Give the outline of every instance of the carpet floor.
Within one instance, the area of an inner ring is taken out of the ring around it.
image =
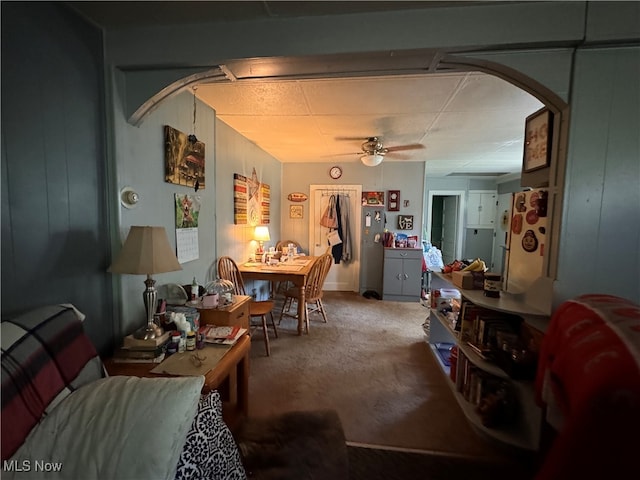
[[[349,480],[451,480],[455,479],[476,480],[529,480],[533,478],[533,474],[520,464],[507,464],[503,462],[487,461],[480,459],[412,451],[408,451],[348,445],[349,475]]]
[[[456,401],[444,375],[426,343],[421,326],[430,312],[418,302],[396,302],[367,299],[355,293],[343,292],[325,292],[324,304],[330,321],[323,323],[318,316],[312,316],[309,335],[297,336],[296,319],[283,319],[278,329],[279,337],[275,338],[271,330],[271,356],[266,356],[261,329],[254,330],[252,337],[249,416],[266,416],[294,410],[335,409],[340,416],[348,443],[377,447],[385,452],[365,462],[355,462],[366,466],[377,461],[403,465],[407,459],[414,459],[408,464],[415,465],[421,461],[434,462],[442,457],[464,457],[506,465],[510,460],[510,454],[472,429]],[[429,457],[390,453],[388,448],[429,452]],[[277,300],[274,314],[277,323],[282,303]],[[359,449],[353,455],[363,455]],[[394,478],[414,478],[409,475]]]

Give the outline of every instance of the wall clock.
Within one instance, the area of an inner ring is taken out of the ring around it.
[[[331,178],[334,179],[339,179],[342,175],[342,168],[338,166],[332,166],[329,172]]]

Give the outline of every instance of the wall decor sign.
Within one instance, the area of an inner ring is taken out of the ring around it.
[[[165,156],[165,181],[169,183],[202,189],[205,189],[205,144],[200,141],[190,142],[186,134],[165,124],[164,128]]]
[[[523,167],[523,172],[529,172],[549,166],[551,157],[551,151],[552,129],[553,117],[551,112],[545,107],[528,116],[525,121],[525,135],[524,144]]]
[[[175,194],[174,198],[175,202],[176,247],[178,262],[183,263],[198,259],[199,255],[198,232],[198,223],[201,201],[199,196]]]
[[[398,229],[403,230],[409,230],[413,229],[413,215],[398,215]]]
[[[389,190],[387,193],[387,207],[388,211],[400,211],[400,190]]]
[[[290,205],[290,215],[289,215],[291,219],[302,219],[304,210],[303,209],[303,205],[299,205],[295,204],[294,205]]]
[[[257,226],[258,225],[266,225],[270,223],[270,186],[260,182],[254,167],[251,177],[246,177],[240,174],[234,174],[234,224]]]
[[[384,206],[384,201],[385,193],[377,191],[362,191],[362,206],[368,206],[373,207],[380,206]]]
[[[308,197],[305,193],[299,192],[292,192],[294,193],[290,193],[287,197],[289,201],[296,202],[302,202],[307,201]]]

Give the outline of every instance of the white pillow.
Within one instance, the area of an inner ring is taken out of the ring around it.
[[[178,460],[197,409],[204,377],[147,378],[115,376],[93,382],[80,388],[63,401],[31,431],[25,442],[11,459],[17,461],[10,464],[21,468],[23,473],[4,470],[2,478],[134,479],[169,480],[175,477]],[[41,467],[45,465],[51,467],[60,466],[58,471],[44,471]]]

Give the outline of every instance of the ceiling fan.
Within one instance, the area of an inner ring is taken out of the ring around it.
[[[401,151],[419,149],[425,149],[424,145],[420,144],[411,144],[388,147],[384,147],[382,140],[378,137],[368,137],[362,144],[361,146],[363,154],[360,159],[364,165],[373,167],[379,165],[382,161],[387,153],[393,153]]]

